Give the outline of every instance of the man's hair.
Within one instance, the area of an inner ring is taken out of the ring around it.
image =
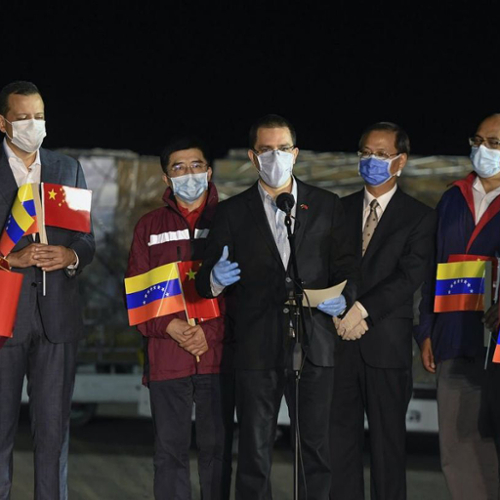
[[[358,145],[360,150],[364,147],[365,142],[369,134],[374,131],[384,131],[391,132],[395,133],[395,146],[399,154],[404,153],[409,155],[410,151],[410,141],[408,135],[401,127],[396,124],[389,122],[378,122],[365,129],[361,137]]]
[[[251,127],[249,133],[249,145],[250,149],[254,149],[255,144],[257,140],[257,133],[259,128],[288,128],[290,132],[292,140],[294,147],[296,144],[296,134],[295,129],[291,123],[287,120],[279,115],[273,114],[269,114],[265,116],[258,119]]]
[[[199,149],[208,163],[210,160],[209,155],[209,151],[205,143],[198,138],[193,136],[184,136],[182,137],[176,137],[171,139],[164,148],[160,156],[160,161],[163,172],[167,175],[167,168],[169,164],[171,155],[178,151],[190,149]]]
[[[40,94],[39,90],[33,83],[25,81],[15,81],[4,86],[0,93],[0,115],[5,117],[9,110],[8,105],[8,99],[10,95],[14,94],[27,96],[36,94]]]

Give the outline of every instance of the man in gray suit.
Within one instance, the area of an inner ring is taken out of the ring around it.
[[[32,432],[34,444],[35,484],[35,500],[52,500],[66,497],[66,466],[67,440],[71,401],[75,374],[77,346],[83,335],[83,327],[77,277],[84,267],[91,262],[95,249],[93,235],[48,226],[47,233],[48,245],[40,244],[31,236],[24,236],[7,257],[13,271],[22,273],[24,277],[13,336],[0,351],[0,500],[9,499],[12,480],[12,453],[20,406],[23,377],[27,375]],[[28,183],[46,182],[75,187],[87,188],[81,165],[74,159],[40,148],[45,134],[44,104],[36,86],[28,82],[14,82],[0,90],[0,131],[6,135],[0,149],[0,228],[4,228],[19,186]],[[43,270],[46,275],[46,295],[42,290]]]

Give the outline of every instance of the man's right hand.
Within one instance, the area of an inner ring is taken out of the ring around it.
[[[421,358],[423,366],[425,370],[431,373],[436,373],[436,367],[433,354],[432,347],[431,338],[426,338],[422,343],[420,347],[421,351]]]
[[[38,243],[33,243],[16,252],[12,252],[8,255],[7,259],[11,267],[18,268],[27,268],[35,265],[39,262],[35,258],[36,253],[39,249],[43,249],[45,245]]]
[[[216,284],[224,287],[232,285],[240,279],[240,269],[238,263],[229,261],[228,258],[229,253],[228,246],[224,246],[222,256],[212,269],[212,277]]]
[[[358,340],[369,330],[368,326],[365,320],[361,320],[360,322],[351,329],[345,331],[341,337],[344,341]]]
[[[166,329],[167,334],[168,334],[179,344],[184,342],[189,339],[192,333],[187,333],[192,327],[189,323],[184,320],[178,318],[174,318],[168,325]]]

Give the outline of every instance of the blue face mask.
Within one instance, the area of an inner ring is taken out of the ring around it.
[[[390,180],[393,176],[390,171],[392,162],[400,156],[399,155],[389,160],[383,160],[372,155],[371,157],[360,159],[358,170],[359,174],[368,185],[376,187],[383,184]],[[399,171],[398,173],[395,175],[399,175]]]
[[[185,202],[190,204],[194,202],[203,195],[203,194],[208,188],[208,172],[197,174],[189,174],[178,177],[171,177],[172,186],[174,195],[178,197]]]

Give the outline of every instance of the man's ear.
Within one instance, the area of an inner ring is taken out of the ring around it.
[[[393,162],[391,166],[391,174],[394,175],[403,170],[403,169],[406,165],[407,164],[408,156],[406,153],[402,153],[399,158],[398,158],[394,161]]]
[[[251,162],[258,171],[260,171],[260,167],[258,162],[256,153],[253,150],[249,149],[247,154]]]

